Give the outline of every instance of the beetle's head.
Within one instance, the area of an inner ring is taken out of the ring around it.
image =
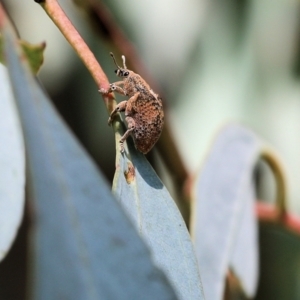
[[[125,57],[126,56],[122,55],[123,67],[122,69],[120,66],[119,67],[112,52],[110,52],[110,54],[114,62],[117,67],[117,69],[115,71],[116,75],[120,77],[128,77],[130,72],[127,68],[126,65],[125,61]]]

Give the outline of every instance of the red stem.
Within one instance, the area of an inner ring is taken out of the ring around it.
[[[57,0],[45,0],[40,4],[45,11],[59,29],[70,44],[74,49],[91,74],[99,90],[108,91],[110,86],[108,79],[94,55],[83,39],[73,25],[62,9]],[[115,104],[114,97],[112,93],[107,94],[102,94],[107,108],[109,113],[112,111]]]

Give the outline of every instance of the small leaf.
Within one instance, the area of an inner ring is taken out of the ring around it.
[[[6,256],[14,240],[23,217],[24,205],[25,173],[25,152],[22,132],[13,98],[12,92],[9,85],[9,80],[6,68],[0,64],[0,97],[1,101],[0,118],[0,205],[0,226],[1,230],[0,239],[0,261]]]
[[[2,29],[5,40],[5,52],[11,81],[22,122],[28,157],[28,167],[31,178],[33,196],[35,200],[32,204],[35,218],[32,240],[32,262],[33,270],[31,270],[33,299],[161,299],[176,299],[175,294],[163,273],[153,265],[149,251],[113,196],[105,180],[87,154],[60,118],[39,86],[30,73],[25,61],[21,59],[22,55],[20,49],[15,48],[15,39],[10,26],[5,22]]]
[[[198,260],[200,265],[204,289],[207,300],[214,300],[223,299],[225,280],[228,269],[231,267],[241,283],[245,294],[249,297],[253,297],[256,291],[258,276],[258,260],[257,227],[254,209],[255,197],[253,187],[253,169],[259,157],[263,144],[251,131],[236,125],[231,125],[222,130],[215,141],[198,178],[195,182],[195,195],[193,217],[191,226]]]
[[[23,40],[18,40],[18,42],[21,46],[24,52],[24,53],[28,60],[31,69],[33,74],[37,74],[44,60],[44,52],[46,45],[44,42],[40,44],[36,45],[31,44]],[[5,58],[3,54],[3,38],[1,34],[0,36],[0,62],[4,64],[5,62]]]
[[[22,40],[18,41],[22,47],[23,50],[28,59],[33,74],[37,74],[44,60],[44,52],[46,45],[46,43],[44,42],[40,44],[36,45],[34,45]]]
[[[135,149],[131,139],[127,139],[127,144],[129,148],[122,156],[117,145],[116,171],[113,186],[113,190],[127,213],[130,217],[140,234],[149,247],[156,265],[165,272],[178,295],[179,299],[204,299],[198,267],[193,247],[184,221],[175,203],[167,190],[154,171],[149,163],[143,155]],[[116,134],[116,141],[119,146],[121,132],[119,129]]]

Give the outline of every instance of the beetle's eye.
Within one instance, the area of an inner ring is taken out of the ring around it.
[[[116,75],[118,72],[118,70],[115,70]]]
[[[124,76],[128,76],[129,74],[129,72],[127,70],[125,73],[124,71]]]

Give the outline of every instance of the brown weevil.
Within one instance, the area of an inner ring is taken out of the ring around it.
[[[164,122],[164,115],[162,103],[162,100],[158,94],[155,94],[145,80],[139,75],[126,68],[125,56],[122,56],[123,64],[123,69],[118,65],[112,52],[110,54],[117,68],[115,71],[116,75],[124,79],[111,84],[110,85],[110,91],[116,92],[129,97],[130,99],[120,102],[112,112],[108,120],[108,124],[111,124],[113,119],[117,112],[125,112],[125,119],[128,125],[127,130],[120,140],[121,152],[124,152],[124,148],[123,143],[130,134],[133,138],[134,142],[137,149],[144,154],[148,153],[160,137]]]

